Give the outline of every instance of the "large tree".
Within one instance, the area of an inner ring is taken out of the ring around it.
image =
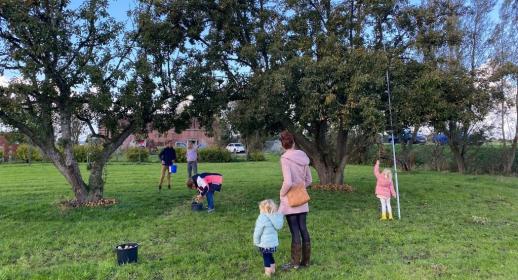
[[[207,20],[204,24],[204,30],[196,40],[204,50],[205,59],[216,69],[215,73],[225,80],[224,87],[230,98],[230,120],[238,130],[250,134],[258,130],[276,133],[283,129],[287,129],[294,133],[297,145],[307,153],[317,171],[321,183],[344,183],[344,170],[348,156],[347,144],[350,132],[361,131],[369,137],[384,129],[384,107],[381,101],[385,91],[385,70],[387,66],[387,57],[383,44],[393,51],[402,41],[398,28],[398,18],[404,5],[398,1],[260,1],[207,1],[201,9],[205,9]]]
[[[415,163],[414,143],[421,128],[428,126],[435,112],[433,104],[436,97],[434,87],[434,72],[431,66],[413,59],[408,59],[399,63],[393,67],[391,79],[393,101],[395,134],[400,136],[400,141],[401,149],[398,158],[398,162],[403,170],[409,171],[414,167]]]
[[[110,156],[130,134],[150,127],[150,124],[167,125],[171,126],[184,123],[186,114],[177,113],[176,107],[185,97],[182,92],[174,89],[182,78],[184,72],[172,67],[167,75],[171,77],[165,85],[173,90],[163,91],[156,87],[154,65],[149,56],[150,51],[145,42],[153,34],[152,30],[146,30],[145,17],[141,17],[135,22],[136,30],[125,30],[127,26],[115,21],[107,12],[108,3],[104,0],[85,1],[79,8],[71,9],[69,0],[48,0],[44,1],[0,1],[0,69],[18,77],[10,82],[9,86],[0,88],[0,119],[29,137],[53,163],[72,187],[76,202],[80,204],[98,200],[103,197],[104,183],[102,176],[103,169]],[[80,120],[89,130],[91,135],[101,139],[102,150],[94,156],[88,180],[84,180],[73,152],[74,137],[73,130],[75,120]],[[175,42],[167,52],[181,51],[186,37],[182,35],[183,29],[172,26],[170,31],[178,36],[172,38]]]
[[[515,1],[503,1],[500,11],[500,16],[501,20],[494,29],[491,39],[492,53],[490,66],[493,68],[493,79],[495,83],[495,92],[497,96],[498,104],[498,112],[501,121],[500,125],[503,144],[502,158],[503,162],[503,170],[505,174],[510,174],[515,161],[516,152],[518,147],[518,53],[518,35],[516,31],[516,26],[518,23],[518,3]],[[511,125],[514,120],[514,127],[506,131],[508,118],[512,120]],[[506,135],[511,140],[511,144],[508,149]],[[514,116],[509,116],[512,111],[516,111]]]
[[[491,105],[487,82],[483,74],[478,73],[478,67],[482,62],[478,51],[485,41],[486,28],[480,27],[486,25],[485,21],[488,15],[482,7],[491,7],[491,3],[481,4],[473,8],[478,10],[466,14],[467,9],[463,1],[427,1],[416,10],[415,21],[417,32],[415,43],[415,50],[422,56],[422,61],[428,68],[427,88],[434,97],[434,102],[428,105],[433,109],[430,119],[430,123],[436,130],[444,132],[448,137],[448,144],[456,161],[458,170],[461,173],[466,171],[466,155],[477,125],[482,121],[488,112]],[[478,2],[491,2],[489,1],[473,1]]]

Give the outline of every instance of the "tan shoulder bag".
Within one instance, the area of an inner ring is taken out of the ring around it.
[[[304,169],[304,178],[303,182],[295,185],[290,188],[286,195],[288,199],[288,205],[291,207],[296,207],[304,204],[308,202],[309,202],[310,198],[305,185],[306,170],[307,166],[305,166]]]

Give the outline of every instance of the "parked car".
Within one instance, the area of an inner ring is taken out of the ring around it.
[[[411,140],[412,142],[412,133],[410,129],[404,129],[402,133],[399,136],[397,135],[394,136],[394,143],[399,143],[401,142],[406,143],[410,143]],[[413,143],[416,144],[425,144],[427,141],[426,136],[421,133],[417,133]],[[388,144],[392,142],[392,135],[388,135],[387,140]]]
[[[415,144],[425,144],[427,141],[427,137],[420,133],[417,133],[416,137],[414,141]]]
[[[439,134],[434,135],[432,139],[433,142],[440,145],[444,145],[448,143],[448,138],[445,134],[441,133],[437,133]]]
[[[174,146],[176,147],[174,148],[187,148],[187,146],[185,142],[176,142]]]
[[[392,136],[393,135],[389,134],[386,141],[388,143],[392,143]],[[395,144],[399,143],[399,138],[396,134],[394,137],[394,143],[397,143]]]
[[[245,153],[245,148],[243,144],[239,143],[229,143],[226,147],[227,150],[234,153]]]
[[[478,133],[469,134],[467,137],[467,143],[470,145],[475,145],[479,146],[485,143],[487,140],[485,136],[482,132],[478,132]],[[433,142],[437,144],[442,145],[448,144],[449,139],[448,138],[443,132],[436,134],[432,139]],[[461,141],[461,136],[458,136],[459,141]]]

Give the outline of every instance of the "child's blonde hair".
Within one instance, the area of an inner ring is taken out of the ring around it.
[[[386,178],[390,180],[392,180],[392,173],[391,169],[385,168],[382,172],[382,173],[385,177]]]
[[[277,206],[275,202],[271,199],[267,199],[262,201],[259,203],[259,208],[261,213],[266,213],[271,214],[275,212],[277,212]]]

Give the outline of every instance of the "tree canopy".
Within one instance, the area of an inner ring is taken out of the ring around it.
[[[155,32],[159,27],[152,25],[152,11],[145,4],[134,12],[134,29],[129,29],[109,15],[107,11],[108,1],[102,0],[85,1],[78,9],[71,9],[68,1],[1,1],[0,6],[0,71],[9,71],[19,77],[0,89],[0,117],[5,123],[14,127],[29,137],[57,167],[71,185],[78,203],[102,199],[104,185],[102,171],[109,157],[131,133],[156,127],[164,129],[171,127],[181,129],[187,125],[189,118],[186,112],[176,110],[180,103],[186,100],[188,94],[180,85],[190,74],[191,58],[186,53],[186,30],[173,26],[172,30],[178,30],[177,35],[169,36],[169,46],[153,46],[154,35],[166,36],[167,32]],[[84,181],[73,153],[73,137],[72,128],[75,120],[81,121],[88,127],[91,136],[101,139],[102,150],[94,156],[88,183]]]

